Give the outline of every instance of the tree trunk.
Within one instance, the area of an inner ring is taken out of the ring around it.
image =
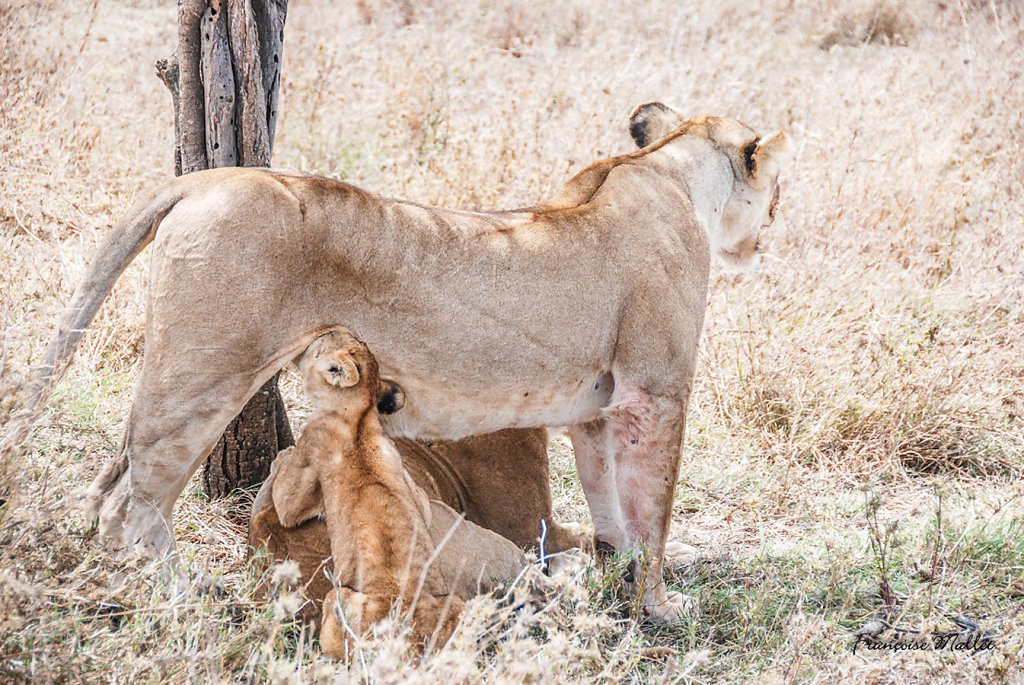
[[[179,175],[208,168],[231,166],[269,166],[277,117],[283,32],[288,0],[178,0],[178,54],[156,64],[157,74],[171,91],[175,115],[175,174]],[[221,497],[236,489],[258,484],[268,476],[270,464],[279,450],[295,444],[275,376],[251,398],[237,418],[232,422],[204,464],[203,483],[208,496]]]

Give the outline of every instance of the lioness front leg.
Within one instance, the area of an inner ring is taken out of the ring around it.
[[[616,486],[613,457],[609,438],[607,418],[571,426],[568,433],[572,442],[577,469],[591,514],[594,530],[594,541],[597,552],[624,548],[626,535]]]
[[[685,413],[684,404],[680,399],[652,396],[642,390],[624,390],[608,412],[608,436],[614,473],[615,489],[623,522],[625,539],[619,551],[631,553],[633,561],[626,580],[632,589],[640,594],[642,611],[652,620],[659,622],[678,621],[696,608],[696,600],[667,589],[662,576],[665,546],[670,526],[675,484],[678,477]]]

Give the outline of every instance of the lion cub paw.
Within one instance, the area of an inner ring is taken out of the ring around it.
[[[663,624],[677,623],[688,617],[696,617],[699,612],[699,604],[696,598],[674,591],[667,591],[663,600],[652,603],[644,603],[643,612],[652,623]]]

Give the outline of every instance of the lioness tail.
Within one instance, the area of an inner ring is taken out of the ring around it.
[[[104,239],[68,305],[62,313],[56,330],[45,350],[42,364],[36,371],[28,390],[25,409],[30,412],[43,405],[71,356],[78,341],[123,272],[133,260],[155,237],[157,228],[176,203],[186,195],[190,184],[179,179],[163,185],[136,202],[128,213]]]

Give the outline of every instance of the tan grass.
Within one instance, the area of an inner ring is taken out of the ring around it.
[[[0,471],[0,679],[228,680],[348,677],[372,680],[646,680],[913,681],[1013,680],[1021,676],[1019,607],[1024,558],[1010,522],[1021,517],[1024,386],[1024,94],[1024,5],[1014,0],[958,2],[751,3],[587,2],[418,3],[366,0],[356,3],[291,3],[275,163],[339,177],[383,193],[452,207],[511,207],[534,203],[595,158],[630,149],[625,118],[638,103],[661,98],[690,112],[733,115],[763,130],[786,128],[797,140],[797,159],[783,181],[781,219],[768,235],[771,257],[757,275],[714,274],[672,534],[705,549],[704,562],[672,577],[673,584],[701,597],[706,617],[674,631],[641,629],[610,583],[591,574],[540,616],[481,601],[455,644],[418,665],[403,655],[398,626],[367,647],[361,661],[345,671],[320,661],[295,625],[248,597],[257,580],[243,562],[244,499],[210,504],[191,488],[180,503],[175,524],[190,574],[219,574],[224,596],[191,589],[179,597],[151,572],[123,591],[110,589],[116,567],[101,555],[72,511],[99,462],[115,452],[143,342],[146,256],[128,270],[91,329],[54,401],[23,451],[2,456]],[[98,240],[136,194],[171,173],[171,101],[150,66],[173,49],[175,8],[127,1],[98,3],[0,2],[0,416],[6,423],[18,389]],[[933,602],[951,604],[1011,636],[998,653],[983,659],[947,654],[852,657],[848,634],[881,607],[865,515],[865,489],[883,498],[879,515],[899,520],[891,583],[905,598],[900,619],[923,628],[942,624]],[[587,516],[565,443],[552,448],[556,509],[569,520]],[[293,378],[285,390],[301,421],[301,400]],[[932,580],[920,580],[933,558],[942,560]],[[931,534],[942,517],[954,536]]]

